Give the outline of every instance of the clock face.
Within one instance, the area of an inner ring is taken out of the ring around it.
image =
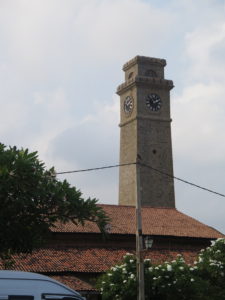
[[[133,100],[131,96],[127,96],[124,101],[124,111],[126,114],[130,114],[132,112],[133,108]]]
[[[162,102],[160,98],[157,94],[153,93],[146,95],[146,105],[149,109],[153,111],[157,111],[160,110],[161,106],[162,106]]]

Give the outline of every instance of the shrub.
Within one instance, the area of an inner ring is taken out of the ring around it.
[[[145,299],[158,300],[156,299],[175,300],[214,300],[225,299],[225,286],[224,282],[225,270],[225,239],[220,239],[212,242],[211,246],[201,251],[196,261],[193,266],[186,264],[181,254],[173,261],[155,265],[148,259],[144,260],[145,283]],[[116,299],[121,300],[132,299],[137,300],[137,294],[136,265],[136,260],[135,256],[131,254],[126,254],[121,264],[114,266],[99,279],[98,286],[102,294],[102,299],[107,300]]]

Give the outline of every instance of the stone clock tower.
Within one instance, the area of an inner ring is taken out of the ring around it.
[[[137,56],[122,66],[125,73],[125,82],[118,87],[117,94],[120,95],[121,114],[120,129],[120,164],[136,162],[138,156],[141,160],[140,172],[141,206],[161,207],[175,207],[174,186],[173,178],[167,176],[161,173],[173,174],[172,148],[171,137],[170,97],[170,91],[173,87],[173,81],[164,79],[164,68],[167,62],[163,59],[159,59],[141,56]],[[119,205],[136,205],[136,164],[120,167]]]

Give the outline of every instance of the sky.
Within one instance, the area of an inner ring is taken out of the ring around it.
[[[117,164],[119,160],[119,98],[115,93],[117,86],[124,81],[123,64],[137,55],[141,55],[167,59],[165,78],[173,80],[175,87],[171,92],[172,136],[173,147],[174,175],[215,191],[225,194],[225,47],[225,0],[44,0],[0,0],[0,115],[0,142],[8,145],[27,148],[31,151],[38,151],[40,159],[44,161],[47,167],[55,166],[57,172],[89,168]],[[176,201],[177,209],[225,233],[225,198],[175,181]],[[84,197],[93,197],[99,199],[99,203],[118,204],[118,169],[108,170],[57,176],[61,181],[65,178],[83,192]]]

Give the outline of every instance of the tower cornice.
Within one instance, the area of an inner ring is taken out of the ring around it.
[[[164,118],[157,116],[151,116],[139,115],[137,116],[136,116],[124,122],[121,122],[119,125],[119,127],[122,127],[136,120],[148,120],[155,121],[166,122],[170,122],[168,123],[172,122],[172,119],[170,118]]]
[[[141,56],[136,56],[123,65],[123,71],[125,71],[127,70],[136,64],[141,63],[146,63],[157,64],[163,67],[167,66],[166,65],[166,60],[164,59],[155,58],[151,57]]]
[[[117,87],[117,94],[120,95],[131,88],[132,86],[137,85],[146,85],[151,88],[151,87],[155,87],[165,89],[170,90],[174,87],[173,82],[172,80],[168,80],[161,78],[157,78],[137,75],[133,78],[129,79]]]

